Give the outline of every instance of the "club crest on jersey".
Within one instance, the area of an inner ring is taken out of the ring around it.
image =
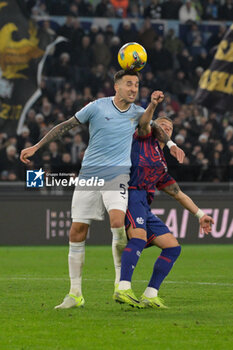
[[[135,121],[135,119],[134,118],[130,118],[131,126],[133,126]]]
[[[144,219],[141,217],[137,217],[136,220],[137,223],[141,225],[145,224],[144,223]]]

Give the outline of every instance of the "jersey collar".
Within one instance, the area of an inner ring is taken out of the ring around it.
[[[112,103],[115,108],[121,113],[126,113],[131,107],[131,105],[129,106],[130,107],[125,110],[122,110],[117,107],[114,102],[113,97],[112,99]]]

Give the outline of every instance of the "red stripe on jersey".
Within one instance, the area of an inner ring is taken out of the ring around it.
[[[126,213],[126,214],[133,228],[136,228],[136,225],[128,209]]]
[[[155,153],[155,148],[154,144],[151,143],[151,159],[156,162],[158,160],[159,156],[159,155]],[[160,155],[160,152],[159,153]]]
[[[172,263],[172,260],[168,258],[163,256],[159,256],[158,258],[162,259],[170,263],[171,261]]]
[[[160,190],[177,182],[173,179],[174,180],[171,180],[167,182],[164,184],[157,186],[158,190]]]
[[[148,152],[147,145],[144,141],[143,145],[144,147],[144,153],[147,158],[148,156]]]

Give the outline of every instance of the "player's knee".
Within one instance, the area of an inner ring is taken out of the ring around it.
[[[111,228],[120,228],[124,226],[124,220],[121,218],[119,218],[115,217],[117,218],[112,218],[110,224],[111,224]]]
[[[175,246],[167,248],[162,249],[161,256],[164,256],[170,259],[170,260],[173,264],[178,258],[181,252],[181,246],[179,245],[177,246]]]
[[[130,225],[127,231],[127,236],[128,234],[129,239],[135,238],[143,240],[146,242],[147,240],[147,233],[144,229],[138,228],[134,228]]]
[[[175,247],[173,248],[175,248],[177,257],[179,257],[179,256],[181,252],[181,246],[179,245]]]
[[[71,242],[81,242],[85,240],[87,235],[88,229],[89,226],[87,224],[83,223],[73,223],[70,230],[69,238]]]
[[[181,252],[181,246],[180,245],[176,245],[178,246],[170,247],[172,252],[172,255],[177,259],[179,256]]]
[[[109,213],[110,225],[112,229],[116,229],[124,227],[125,221],[125,215],[124,211],[117,209],[112,209],[108,211],[110,212]]]

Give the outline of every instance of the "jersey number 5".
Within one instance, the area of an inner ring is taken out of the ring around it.
[[[123,190],[119,193],[121,194],[124,195],[126,194],[126,188],[125,184],[120,184],[120,188]]]

